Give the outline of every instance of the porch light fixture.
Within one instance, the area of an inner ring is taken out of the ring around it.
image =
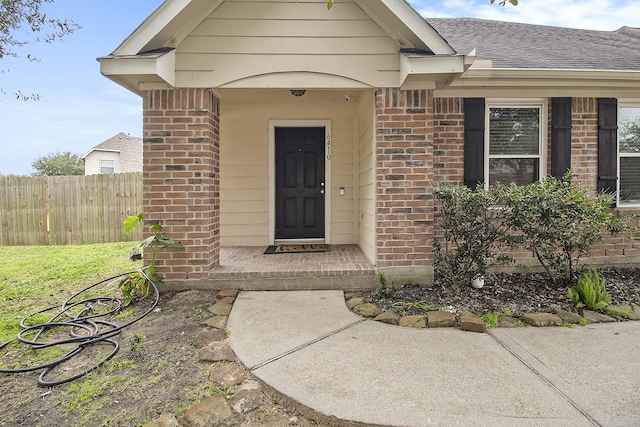
[[[290,91],[293,96],[300,97],[304,95],[305,95],[306,91],[307,90],[295,89],[290,90]]]

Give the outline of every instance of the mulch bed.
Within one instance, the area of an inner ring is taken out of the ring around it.
[[[467,312],[479,316],[496,311],[501,312],[506,307],[516,318],[526,313],[539,312],[553,312],[558,309],[579,313],[567,295],[567,287],[555,287],[546,273],[498,273],[487,278],[484,286],[479,289],[470,287],[453,292],[437,284],[427,285],[395,285],[398,291],[390,298],[381,298],[376,289],[363,296],[384,311],[392,311],[399,315],[424,315],[424,309],[415,306],[417,301],[422,306],[428,305],[436,309],[445,307],[457,314]],[[608,268],[599,270],[599,274],[606,282],[606,289],[612,297],[610,305],[631,304],[640,305],[640,268]]]

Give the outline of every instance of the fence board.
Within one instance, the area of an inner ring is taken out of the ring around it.
[[[142,174],[136,173],[82,176],[54,177],[0,177],[0,245],[45,245],[84,244],[136,240],[142,239],[143,231],[138,229],[128,236],[124,233],[122,225],[124,219],[130,215],[136,215],[142,211]]]
[[[48,244],[46,207],[47,193],[46,179],[38,177],[33,178],[25,177],[0,177],[0,245],[16,245],[29,244],[33,245]]]

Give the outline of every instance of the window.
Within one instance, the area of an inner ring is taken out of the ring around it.
[[[111,174],[115,172],[115,161],[113,160],[100,160],[100,173],[103,174]]]
[[[618,119],[618,172],[619,170],[618,189],[619,205],[640,205],[640,102],[630,103],[621,101],[619,104]]]
[[[519,185],[525,185],[541,179],[545,172],[545,165],[543,160],[544,148],[543,140],[546,133],[546,101],[533,101],[513,103],[487,102],[486,115],[485,138],[489,143],[485,145],[485,172],[484,181],[488,184],[501,183],[507,185],[513,183]]]

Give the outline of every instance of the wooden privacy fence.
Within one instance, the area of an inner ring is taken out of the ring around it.
[[[84,176],[0,177],[0,245],[50,245],[83,244],[138,240],[142,238],[143,231],[139,228],[128,236],[123,231],[123,221],[129,215],[136,215],[142,211],[142,173],[127,173],[125,174],[107,174]]]

